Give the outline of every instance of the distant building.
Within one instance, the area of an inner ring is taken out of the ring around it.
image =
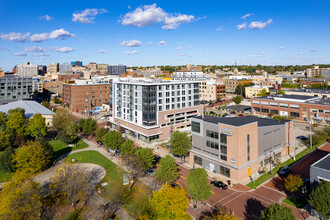
[[[328,89],[322,89],[302,88],[298,88],[300,89],[291,90],[293,89],[282,90],[284,91],[286,95],[297,95],[310,96],[315,97],[330,98],[330,90]]]
[[[225,86],[226,84],[226,91],[231,93],[235,92],[237,86],[240,85],[248,84],[252,83],[252,80],[250,79],[222,79],[218,81],[224,82]]]
[[[319,66],[315,66],[312,68],[310,68],[306,70],[307,76],[307,77],[311,77],[320,76],[322,75],[322,71],[326,70],[330,70],[330,68],[320,68]]]
[[[327,154],[326,156],[314,163],[310,166],[310,182],[316,184],[314,183],[319,183],[323,181],[325,181],[330,182],[330,168],[329,170],[330,164],[330,154]]]
[[[63,73],[60,73],[58,76],[58,81],[60,81],[64,82],[68,80],[78,79],[82,77],[81,76],[80,74],[72,73],[67,74]]]
[[[98,64],[94,62],[88,64],[88,68],[92,73],[96,73],[98,72],[102,74],[108,74],[108,64]]]
[[[7,104],[14,101],[20,100],[31,99],[32,97],[33,92],[32,81],[32,77],[21,77],[14,75],[6,75],[2,77],[0,77],[0,105]]]
[[[245,97],[247,98],[251,98],[255,97],[259,94],[262,89],[265,89],[268,94],[269,92],[269,87],[265,86],[252,86],[250,87],[245,87]]]
[[[54,112],[40,104],[34,101],[28,101],[23,100],[19,101],[11,102],[11,103],[0,106],[0,112],[3,112],[8,113],[8,110],[18,108],[16,107],[23,108],[25,111],[25,118],[30,118],[34,116],[36,114],[40,114],[45,118],[45,122],[47,126],[51,127],[52,125],[53,117],[55,114]]]
[[[324,79],[322,78],[309,78],[305,79],[301,79],[300,81],[301,87],[309,87],[313,85],[322,85],[324,83]]]
[[[226,97],[226,87],[223,83],[212,81],[201,81],[199,85],[199,97],[200,101],[204,101],[208,102],[209,101],[224,100]]]
[[[47,66],[43,65],[38,65],[38,75],[41,75],[42,76],[46,74],[47,72]]]
[[[208,79],[209,77],[209,75],[207,74],[205,74],[201,71],[177,71],[175,75],[173,76],[173,80],[193,81],[204,81]]]
[[[38,75],[38,66],[36,65],[32,65],[28,62],[25,64],[17,65],[17,75],[24,77],[32,77]]]
[[[59,63],[51,63],[53,64],[49,64],[48,69],[48,73],[55,73],[59,72]]]
[[[83,66],[83,65],[82,61],[73,61],[72,60],[71,65],[75,67],[79,67]]]
[[[59,72],[62,73],[72,73],[72,65],[69,63],[64,63],[60,65],[59,68]]]
[[[126,72],[126,66],[124,65],[109,65],[108,68],[108,75],[118,75],[125,74]]]

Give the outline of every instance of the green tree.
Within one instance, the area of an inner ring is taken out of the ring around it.
[[[322,181],[310,194],[309,198],[308,202],[309,200],[310,205],[314,207],[317,212],[321,214],[324,218],[329,218],[330,216],[330,182],[324,181]]]
[[[138,157],[142,162],[145,169],[150,168],[153,166],[154,159],[153,150],[150,148],[145,148],[139,147],[138,149],[137,147],[136,153]]]
[[[45,118],[40,114],[36,114],[29,120],[29,124],[27,128],[27,134],[31,136],[36,138],[44,136],[48,133],[47,132],[48,129],[45,123]]]
[[[100,127],[102,128],[97,129],[95,133],[95,139],[98,141],[104,142],[104,138],[107,132],[107,129],[103,128],[105,127]]]
[[[160,165],[158,171],[156,171],[156,177],[162,182],[170,183],[176,180],[179,176],[177,164],[175,163],[175,159],[169,155],[164,156],[166,157],[161,158],[160,163]]]
[[[12,156],[14,155],[15,151],[13,147],[11,146],[9,147],[7,147],[0,156],[0,169],[6,172],[12,172],[14,169],[14,165],[12,161]]]
[[[281,95],[285,95],[285,92],[283,90],[279,90],[278,89],[277,94]]]
[[[3,112],[0,112],[0,126],[5,126],[6,124],[7,118],[7,114]]]
[[[303,181],[301,177],[299,175],[295,175],[289,174],[287,178],[284,181],[284,185],[287,190],[292,193],[294,193],[298,192],[303,185]]]
[[[170,139],[171,152],[175,155],[180,156],[182,161],[182,158],[183,156],[185,160],[185,157],[188,153],[192,146],[191,143],[190,138],[189,138],[187,133],[176,131],[175,131],[172,136],[171,141]]]
[[[11,137],[12,136],[5,131],[4,130],[0,130],[0,151],[3,151],[4,150],[11,145],[11,140],[10,142]]]
[[[73,118],[72,113],[68,110],[64,108],[58,108],[53,118],[53,126],[58,132],[61,131],[65,131],[68,126],[73,122]]]
[[[123,143],[120,148],[121,150],[121,156],[126,155],[133,155],[135,152],[134,146],[134,142],[132,140],[126,139]]]
[[[89,136],[90,135],[91,135],[95,132],[97,125],[96,121],[90,117],[86,119],[84,123],[83,130],[84,133]]]
[[[269,206],[265,209],[261,211],[261,214],[260,219],[263,220],[296,220],[296,218],[291,209],[287,207],[276,203]]]
[[[208,175],[204,169],[202,168],[196,168],[198,169],[190,170],[187,179],[187,190],[188,194],[192,197],[194,201],[201,201],[204,199],[208,200],[207,199],[212,195],[211,192],[212,187],[208,182]]]
[[[77,124],[74,122],[72,122],[66,129],[66,134],[71,140],[72,143],[74,141],[77,140],[79,132],[79,128]]]
[[[269,95],[268,94],[265,88],[261,90],[257,95],[257,96],[261,96],[261,97],[265,96]]]
[[[16,169],[20,171],[24,170],[29,173],[36,173],[44,170],[49,164],[51,160],[51,157],[47,152],[40,142],[35,142],[29,141],[21,147],[19,149],[15,154],[13,157],[13,162],[15,163]]]
[[[237,95],[233,100],[235,103],[236,104],[240,104],[242,100],[240,96]]]
[[[83,131],[85,120],[86,119],[81,119],[83,118],[79,119],[78,124],[79,130],[82,131]]]
[[[105,136],[105,138],[104,142],[106,147],[112,149],[112,150],[116,150],[120,148],[121,145],[124,141],[122,137],[120,132],[112,130],[110,132],[109,130]]]
[[[10,115],[14,113],[18,113],[22,115],[23,118],[25,118],[25,109],[21,108],[17,107],[19,108],[11,109],[9,110],[8,113]]]
[[[166,184],[162,186],[162,188],[158,191],[153,191],[153,195],[150,202],[152,207],[154,208],[156,216],[156,219],[184,219],[185,214],[186,214],[185,210],[187,209],[189,204],[189,200],[183,187],[172,187]]]
[[[25,119],[22,115],[21,113],[17,112],[13,112],[9,115],[8,120],[6,123],[7,127],[8,127],[14,130],[16,135],[19,134],[24,134],[25,132],[26,127],[25,124]]]
[[[49,102],[47,101],[42,101],[41,104],[42,105],[47,108],[49,108]]]

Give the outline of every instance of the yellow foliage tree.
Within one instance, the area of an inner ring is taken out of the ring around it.
[[[51,157],[47,152],[40,142],[37,142],[29,141],[21,147],[19,149],[14,155],[13,157],[13,161],[16,165],[17,170],[24,170],[29,173],[36,173],[41,171],[45,169],[50,162],[51,158]]]
[[[38,192],[39,188],[39,184],[31,180],[29,173],[17,171],[13,177],[13,181],[9,182],[5,184],[0,195],[0,219],[26,219],[24,220],[40,219],[40,215],[42,206],[41,197]]]
[[[186,215],[185,210],[188,208],[189,202],[185,189],[181,187],[172,187],[168,184],[164,184],[159,191],[153,191],[153,195],[151,199],[151,206],[155,209],[156,217],[163,219],[182,219]]]

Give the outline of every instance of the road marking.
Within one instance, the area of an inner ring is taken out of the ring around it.
[[[245,194],[246,193],[243,193],[239,195],[230,200],[223,204],[224,207],[227,203],[228,203],[232,201]]]
[[[286,194],[277,190],[274,189],[270,187],[264,185],[263,187],[267,188],[281,194],[285,196],[286,196]]]
[[[214,206],[218,203],[227,198],[231,196],[232,196],[238,192],[235,192],[231,194],[226,196],[215,203],[212,205]]]
[[[257,194],[254,192],[249,192],[253,195],[251,196],[258,196],[264,199],[261,200],[263,200],[268,203],[275,203],[277,202],[271,199],[266,197],[259,194]],[[272,202],[269,202],[265,201],[265,199],[270,201]]]

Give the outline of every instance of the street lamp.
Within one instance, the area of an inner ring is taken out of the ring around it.
[[[312,127],[313,121],[311,121],[309,122],[310,126],[310,148],[312,148]]]

